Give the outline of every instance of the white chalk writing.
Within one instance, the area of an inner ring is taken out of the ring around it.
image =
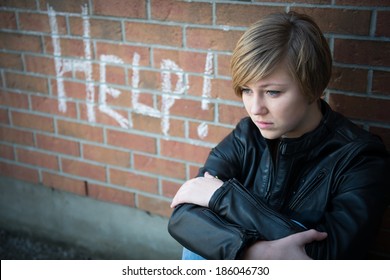
[[[67,98],[64,83],[64,74],[68,72],[83,72],[85,76],[87,117],[89,122],[96,122],[96,113],[95,90],[93,76],[90,28],[90,24],[87,5],[82,7],[83,34],[84,54],[83,60],[69,59],[62,58],[60,39],[57,22],[56,13],[52,7],[48,7],[48,13],[50,26],[57,83],[58,101],[58,108],[60,112],[67,112]],[[140,55],[134,51],[132,62],[132,69],[133,71],[131,79],[132,95],[131,99],[133,112],[161,119],[161,130],[164,135],[169,135],[170,119],[170,110],[174,104],[176,99],[180,99],[183,94],[188,90],[188,79],[185,75],[183,70],[174,61],[167,59],[163,59],[160,64],[161,76],[161,88],[162,92],[160,109],[140,103],[140,91],[139,87],[140,79]],[[99,111],[114,119],[123,128],[129,128],[133,127],[131,115],[126,117],[111,108],[107,103],[107,94],[116,99],[122,92],[107,85],[106,76],[106,63],[124,64],[123,60],[115,55],[105,54],[99,56],[100,75],[99,88],[98,107]],[[213,54],[209,51],[207,54],[203,79],[202,98],[201,106],[202,110],[208,110],[210,101],[211,91],[211,82],[213,71]],[[208,133],[208,125],[203,121],[198,127],[198,136],[202,139],[206,137]],[[174,89],[172,85],[172,75],[176,75],[176,83]]]

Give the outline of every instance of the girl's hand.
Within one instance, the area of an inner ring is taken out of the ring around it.
[[[208,207],[209,202],[212,196],[216,190],[222,186],[223,183],[224,182],[206,172],[204,177],[199,177],[189,180],[182,185],[178,191],[173,199],[171,204],[171,208],[173,208],[180,204],[185,203],[190,203],[205,207]]]
[[[297,233],[296,233],[281,239],[270,241],[258,241],[245,250],[242,259],[254,259],[261,260],[259,259],[275,260],[279,259],[282,260],[293,259],[297,259],[302,260],[311,259],[306,253],[305,249],[305,245],[315,241],[319,241],[323,240],[327,237],[327,233],[317,231],[313,229]]]

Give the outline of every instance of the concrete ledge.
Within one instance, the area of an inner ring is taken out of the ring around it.
[[[132,208],[104,202],[52,189],[39,185],[24,182],[0,176],[0,226],[5,229],[15,231],[23,231],[53,241],[57,241],[83,248],[106,259],[179,259],[181,254],[181,247],[167,232],[168,219],[158,216],[150,215],[145,212]]]

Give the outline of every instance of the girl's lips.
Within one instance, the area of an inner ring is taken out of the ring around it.
[[[274,123],[261,121],[256,121],[256,125],[261,129],[266,129],[270,128],[273,124]]]

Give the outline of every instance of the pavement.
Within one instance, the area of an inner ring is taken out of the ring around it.
[[[100,257],[80,248],[39,238],[26,233],[16,232],[11,232],[4,229],[0,229],[0,259],[3,260],[82,260],[101,259]]]

